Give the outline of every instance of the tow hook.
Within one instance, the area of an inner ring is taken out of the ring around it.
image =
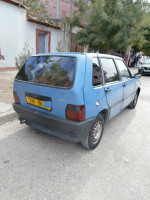
[[[20,120],[20,124],[26,123],[25,122],[25,120]]]

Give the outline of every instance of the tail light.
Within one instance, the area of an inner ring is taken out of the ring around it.
[[[85,105],[80,105],[82,106],[68,104],[66,108],[66,118],[70,120],[77,121],[79,121],[80,122],[85,120]]]
[[[20,104],[20,100],[18,96],[17,95],[16,91],[13,91],[13,94],[15,103]]]

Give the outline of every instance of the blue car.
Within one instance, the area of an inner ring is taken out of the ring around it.
[[[139,74],[132,76],[124,61],[119,57],[109,55],[92,53],[56,53],[52,54],[35,55],[29,58],[15,77],[13,91],[15,103],[13,105],[14,109],[18,114],[20,122],[28,125],[34,128],[48,133],[73,142],[80,142],[86,149],[94,149],[99,143],[103,134],[105,122],[109,120],[116,115],[123,109],[127,107],[132,109],[136,106],[140,90]]]

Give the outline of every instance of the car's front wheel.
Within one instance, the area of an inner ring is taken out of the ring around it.
[[[142,75],[143,74],[143,70],[142,69],[138,69],[138,73]]]
[[[100,141],[102,137],[104,129],[104,119],[102,115],[100,114],[99,114],[94,121],[90,131],[86,138],[82,140],[81,144],[83,144],[81,145],[87,149],[92,149],[96,148]]]

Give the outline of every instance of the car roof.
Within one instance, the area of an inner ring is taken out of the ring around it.
[[[54,55],[69,56],[73,56],[77,57],[81,55],[85,55],[91,57],[96,57],[94,56],[98,57],[97,56],[101,57],[116,58],[123,59],[120,57],[108,54],[94,53],[87,53],[73,52],[59,52],[55,53],[52,53],[38,54],[32,56],[45,56]]]

